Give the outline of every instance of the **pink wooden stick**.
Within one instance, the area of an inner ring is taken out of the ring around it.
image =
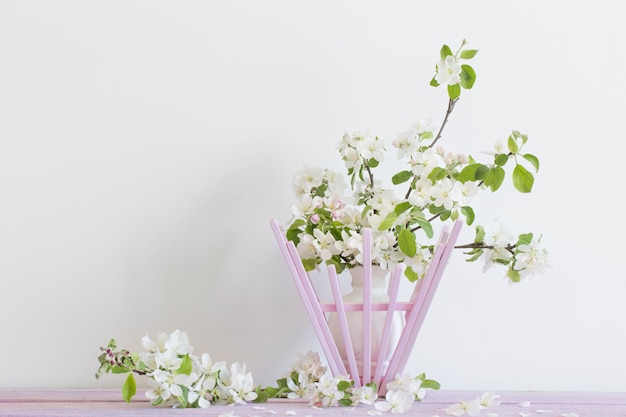
[[[379,351],[373,381],[380,387],[381,378],[383,372],[384,360],[387,354],[388,346],[390,342],[390,338],[392,322],[397,308],[397,302],[400,280],[403,270],[402,266],[398,265],[395,269],[390,281],[389,301],[382,335],[381,336]]]
[[[302,268],[302,264],[296,252],[296,258],[299,262],[296,262],[288,250],[287,241],[282,230],[276,221],[273,218],[270,223],[279,247],[291,274],[308,316],[312,324],[317,337],[320,342],[322,349],[332,372],[336,374],[339,370],[335,364],[329,343],[325,343],[326,339],[317,315],[314,308],[314,303],[309,297],[303,285],[304,281],[301,276],[297,264]]]
[[[320,341],[322,345],[326,345],[327,349],[331,357],[327,357],[331,371],[335,375],[344,375],[346,371],[340,356],[336,343],[333,338],[325,316],[321,308],[319,300],[300,259],[295,246],[292,242],[288,242],[287,245],[288,250],[295,262],[297,272],[306,294],[310,301],[313,311],[321,330],[322,337]]]
[[[445,247],[437,266],[429,287],[425,294],[423,300],[419,305],[419,309],[416,321],[411,331],[411,335],[409,341],[411,347],[414,344],[424,320],[435,294],[443,273],[445,270],[448,262],[461,229],[462,225],[461,221],[456,221],[445,243]],[[402,355],[399,365],[399,369],[403,369],[410,355],[410,349]]]
[[[409,311],[413,308],[413,303],[408,302],[404,301],[397,301],[395,309],[397,311]],[[363,311],[363,307],[362,304],[351,303],[343,305],[346,312],[350,312]],[[379,311],[387,311],[388,307],[388,303],[372,303],[371,308],[372,312]],[[321,307],[323,312],[336,312],[337,310],[335,303],[321,303]]]
[[[395,352],[390,362],[390,365],[381,384],[383,389],[387,383],[394,379],[397,373],[405,366],[418,333],[428,308],[422,309],[424,303],[427,297],[432,300],[436,286],[431,289],[432,281],[435,277],[440,278],[444,270],[461,227],[461,222],[457,221],[454,226],[452,234],[447,233],[448,228],[444,227],[437,247],[426,275],[423,279],[420,290],[416,295],[414,292],[414,308],[408,313],[407,322]],[[447,253],[445,260],[442,256]]]
[[[447,227],[444,227],[438,245],[435,249],[432,260],[426,273],[419,284],[420,291],[414,291],[411,298],[413,302],[413,307],[408,313],[406,319],[406,324],[390,362],[389,366],[381,383],[381,388],[384,392],[386,384],[395,378],[398,371],[402,369],[400,365],[402,358],[410,352],[412,346],[411,339],[412,330],[417,320],[421,302],[430,285],[430,282],[440,261],[444,248],[441,237],[447,236]]]
[[[335,267],[334,265],[328,265],[328,274],[333,295],[335,302],[338,320],[342,336],[351,377],[357,387],[361,386],[359,378],[359,374],[348,324],[342,296],[339,285]]]
[[[364,385],[370,382],[371,374],[371,359],[372,355],[371,348],[371,326],[372,312],[371,307],[372,301],[371,297],[372,275],[372,260],[371,229],[365,228],[363,231],[363,353],[362,357],[363,369],[363,383]]]

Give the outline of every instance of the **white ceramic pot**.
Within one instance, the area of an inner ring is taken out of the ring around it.
[[[356,312],[345,312],[350,333],[351,341],[357,364],[359,375],[363,377],[363,348],[364,342],[363,311]],[[374,311],[371,315],[371,352],[370,375],[374,376],[380,349],[382,333],[387,313],[386,311]],[[371,293],[372,303],[385,303],[389,301],[388,290],[388,280],[389,270],[385,270],[377,265],[372,265],[372,284]],[[352,291],[342,296],[343,304],[358,304],[363,303],[363,266],[359,266],[349,269],[352,279]],[[396,311],[392,321],[389,340],[382,370],[384,374],[398,341],[405,322],[403,312]],[[349,373],[348,356],[336,313],[332,313],[329,319],[329,326],[345,366]]]

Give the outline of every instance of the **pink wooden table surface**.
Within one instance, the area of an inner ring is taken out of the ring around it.
[[[131,416],[136,417],[189,415],[234,417],[241,416],[316,416],[325,415],[336,416],[341,415],[354,417],[374,415],[372,406],[344,407],[320,409],[311,407],[306,403],[298,401],[278,400],[263,404],[253,404],[230,406],[212,406],[208,409],[175,409],[151,406],[140,391],[129,405],[123,401],[119,390],[60,390],[0,389],[0,416],[60,417],[65,416]],[[551,417],[626,417],[626,392],[620,393],[532,392],[498,392],[503,404],[479,411],[478,416]],[[484,392],[454,391],[429,392],[424,401],[414,403],[413,407],[402,415],[420,417],[447,416],[443,409],[451,404],[465,400],[470,401]],[[382,413],[381,416],[395,416],[398,414]]]

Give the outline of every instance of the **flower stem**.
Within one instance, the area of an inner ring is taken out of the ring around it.
[[[437,134],[430,146],[430,148],[434,147],[437,141],[441,138],[442,132],[448,121],[450,115],[454,108],[457,101],[458,101],[458,97],[457,99],[449,99],[448,107],[443,121]]]
[[[474,242],[467,244],[454,246],[454,249],[493,249],[496,247],[492,245],[488,245],[482,242]],[[515,251],[516,245],[512,244],[510,244],[505,247],[506,250],[512,254],[515,254],[514,249]]]
[[[448,106],[444,119],[434,140],[429,146],[431,149],[441,137],[444,129],[448,121],[450,115],[454,109],[455,105],[459,98],[455,99],[449,99]],[[405,199],[408,199],[412,191],[411,185],[409,185],[408,189],[405,195]]]

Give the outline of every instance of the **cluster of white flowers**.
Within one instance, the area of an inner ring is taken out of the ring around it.
[[[464,40],[456,54],[446,45],[442,46],[431,86],[446,86],[449,98],[447,111],[440,127],[435,130],[427,120],[414,123],[391,142],[404,167],[391,178],[391,184],[382,184],[373,172],[385,159],[385,141],[365,130],[344,133],[338,145],[339,154],[347,170],[347,179],[333,170],[307,166],[296,175],[294,182],[296,200],[292,208],[293,217],[286,230],[287,238],[296,245],[305,270],[311,271],[323,263],[334,266],[340,272],[363,262],[363,228],[372,230],[372,262],[387,270],[401,263],[405,265],[405,274],[412,282],[422,277],[429,266],[435,244],[435,221],[456,221],[463,217],[468,225],[474,224],[475,214],[469,203],[482,190],[497,191],[506,176],[505,165],[514,165],[511,175],[514,188],[523,193],[531,192],[535,177],[525,166],[538,171],[540,161],[532,154],[522,152],[528,136],[513,130],[504,147],[501,141],[496,142],[495,152],[490,153],[493,159],[487,163],[479,163],[470,156],[447,151],[438,142],[463,89],[471,89],[477,76],[467,61],[477,54],[478,50],[466,49]],[[543,270],[547,254],[533,234],[520,235],[517,240],[504,242],[500,240],[485,241],[483,227],[477,226],[476,239],[470,244],[457,246],[467,249],[468,262],[481,258],[488,263],[508,266],[506,277],[513,283]]]
[[[247,372],[245,364],[233,363],[229,368],[224,361],[214,363],[206,352],[200,356],[193,355],[193,349],[185,332],[177,330],[170,334],[160,333],[155,341],[146,335],[140,340],[146,351],[138,354],[132,354],[126,350],[116,350],[115,340],[111,340],[107,348],[102,348],[103,352],[100,358],[101,366],[96,376],[109,372],[129,374],[122,391],[125,398],[128,402],[136,392],[133,373],[147,376],[150,388],[145,395],[155,405],[165,405],[173,407],[183,407],[206,408],[213,404],[243,404],[258,398],[251,373]]]
[[[145,365],[147,369],[148,382],[152,388],[146,392],[146,397],[157,404],[164,403],[174,406],[184,406],[196,404],[201,408],[206,408],[213,403],[220,403],[224,404],[241,403],[254,400],[257,396],[251,373],[247,373],[245,364],[233,363],[229,368],[224,361],[214,363],[206,352],[199,357],[192,354],[193,349],[189,344],[187,333],[176,330],[169,335],[163,333],[159,334],[156,341],[146,335],[142,339],[142,345],[147,351],[140,354],[139,358]]]
[[[361,264],[363,259],[363,228],[372,229],[372,261],[385,269],[392,269],[399,263],[403,263],[420,277],[426,272],[432,256],[432,244],[424,237],[423,245],[418,243],[414,255],[409,257],[401,249],[398,243],[397,226],[409,223],[416,212],[407,209],[396,215],[399,206],[406,204],[423,209],[432,205],[446,211],[449,218],[458,218],[469,205],[481,188],[476,181],[462,181],[453,175],[434,180],[430,174],[435,170],[442,172],[459,171],[469,164],[468,156],[445,151],[441,146],[424,150],[421,142],[433,137],[427,122],[417,122],[408,131],[400,134],[393,144],[398,150],[398,157],[406,159],[410,169],[410,174],[416,178],[408,195],[398,198],[392,189],[385,188],[376,180],[369,186],[366,181],[355,180],[352,195],[345,194],[348,187],[343,177],[333,170],[306,166],[295,177],[293,186],[298,199],[292,207],[292,213],[296,219],[303,219],[311,228],[302,227],[304,223],[293,222],[292,227],[299,228],[296,236],[298,253],[310,270],[321,262],[334,263],[339,270]],[[542,271],[547,261],[547,252],[539,246],[536,238],[528,244],[520,245],[516,253],[510,250],[514,236],[497,229],[493,235],[483,242],[484,249],[481,256],[486,265],[485,269],[495,264],[512,263],[515,270],[525,277]],[[383,160],[383,141],[368,134],[358,132],[344,135],[339,147],[341,155],[351,175],[363,176],[364,163],[375,166]],[[384,223],[392,217],[394,222]]]
[[[348,375],[338,376],[330,376],[326,374],[326,368],[320,364],[318,353],[309,352],[305,355],[299,355],[299,359],[291,366],[288,374],[285,378],[287,389],[279,394],[291,399],[303,398],[309,401],[311,405],[319,407],[356,406],[361,404],[374,406],[377,410],[386,412],[401,413],[409,409],[415,401],[420,401],[425,397],[427,388],[438,389],[440,385],[435,381],[427,380],[423,374],[413,377],[408,374],[401,375],[386,385],[387,393],[384,400],[379,400],[376,384],[372,383],[357,387]]]

